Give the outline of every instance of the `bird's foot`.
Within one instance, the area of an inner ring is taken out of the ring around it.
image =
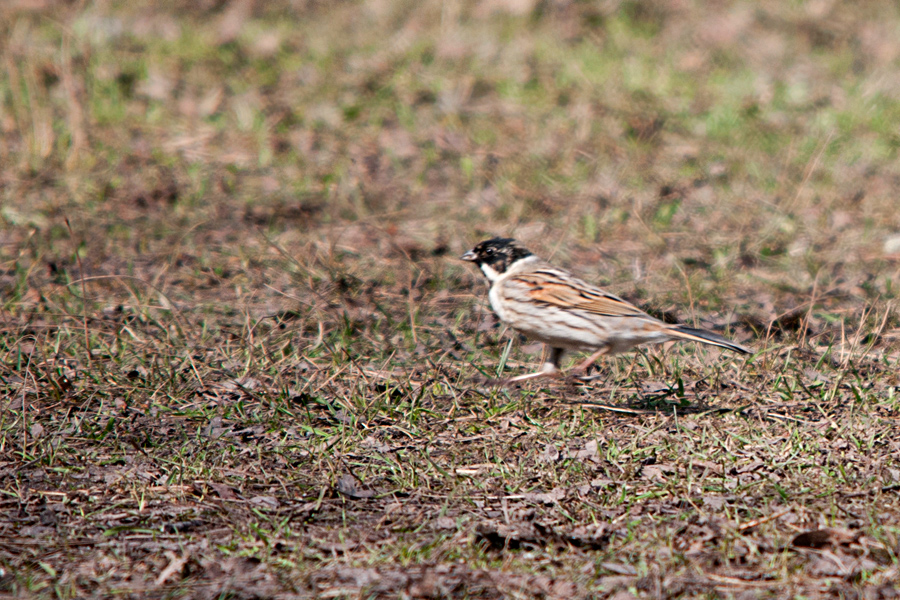
[[[566,378],[567,382],[588,383],[593,382],[598,380],[603,379],[603,374],[597,373],[590,375],[583,373],[570,373]]]

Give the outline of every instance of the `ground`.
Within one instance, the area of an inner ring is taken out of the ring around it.
[[[22,598],[590,597],[891,598],[900,594],[900,467],[897,284],[900,274],[900,9],[891,2],[577,2],[570,0],[77,2],[13,0],[0,6],[0,351],[0,596]],[[479,272],[457,257],[492,235],[514,236],[535,252],[662,317],[717,331],[753,349],[748,357],[690,344],[648,348],[598,362],[589,382],[550,380],[503,388],[486,380],[536,369],[542,350],[496,322]]]

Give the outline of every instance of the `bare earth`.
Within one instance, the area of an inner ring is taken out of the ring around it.
[[[900,594],[900,322],[896,308],[900,263],[900,10],[895,3],[469,1],[369,2],[71,2],[11,0],[0,11],[0,598],[578,597],[893,598]],[[481,275],[457,256],[493,234],[517,237],[535,251],[657,316],[717,331],[753,349],[749,358],[689,344],[646,349],[597,363],[591,382],[538,381],[502,390],[484,381],[536,369],[542,350],[501,327],[490,311]]]

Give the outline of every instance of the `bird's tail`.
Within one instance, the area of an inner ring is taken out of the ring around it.
[[[692,328],[681,325],[673,326],[671,331],[674,336],[681,339],[704,343],[728,349],[743,354],[751,354],[750,350],[740,345],[729,340],[722,336],[712,332],[700,329]]]

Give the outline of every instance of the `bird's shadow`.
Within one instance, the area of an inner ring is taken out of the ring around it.
[[[571,375],[559,377],[540,379],[540,388],[560,397],[564,403],[594,409],[627,414],[667,414],[675,416],[693,414],[719,414],[733,412],[740,412],[750,406],[730,407],[722,407],[711,405],[696,396],[695,387],[707,378],[702,378],[685,385],[680,378],[673,384],[649,383],[637,383],[634,387],[618,386],[597,387],[594,383],[606,379],[603,375],[594,375],[588,376]],[[492,378],[484,378],[479,382],[484,385],[509,389],[525,389],[534,385],[537,381],[510,382],[504,379]],[[600,402],[594,399],[599,395],[612,394],[628,395],[629,401],[613,404]]]

